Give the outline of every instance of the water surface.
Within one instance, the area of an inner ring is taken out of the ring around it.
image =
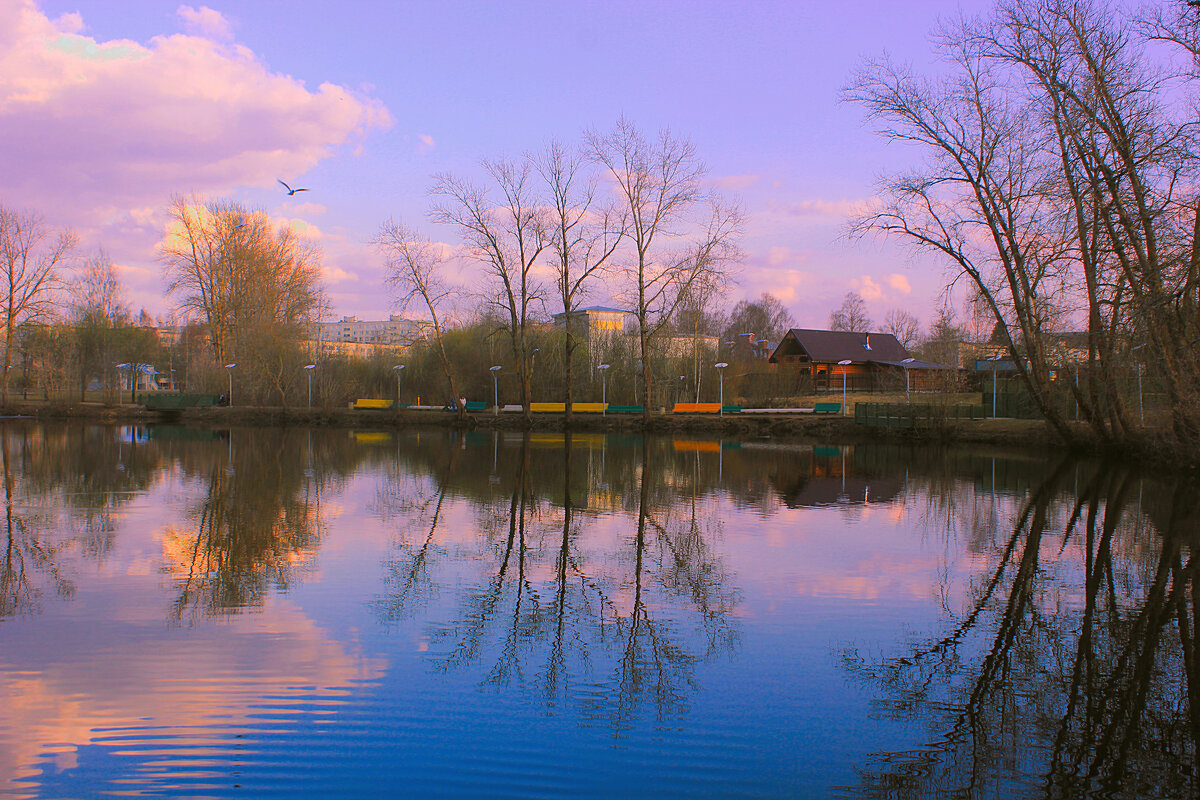
[[[7,423],[0,429],[5,515],[0,573],[0,797],[341,795],[727,797],[1195,796],[1200,725],[1196,566],[1197,486],[1061,456],[867,446],[830,447],[763,439],[740,442],[619,436],[418,432],[396,434],[297,429],[212,431]]]

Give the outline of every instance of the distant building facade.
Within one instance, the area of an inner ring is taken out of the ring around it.
[[[632,312],[610,307],[595,306],[567,312],[563,312],[553,315],[554,326],[565,328],[569,318],[573,335],[582,340],[590,342],[622,335],[625,325],[625,318]]]
[[[355,316],[345,316],[337,322],[316,323],[315,338],[322,343],[337,344],[350,344],[381,345],[393,347],[406,347],[423,338],[429,322],[409,319],[398,315],[392,315],[386,320],[361,320]]]

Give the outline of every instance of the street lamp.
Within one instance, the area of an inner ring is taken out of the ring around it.
[[[498,374],[502,367],[501,365],[496,365],[489,368],[493,378],[494,390],[494,414],[498,415]]]
[[[406,365],[400,364],[393,366],[393,370],[396,372],[397,380],[397,409],[399,409],[401,402],[401,380],[402,372],[406,367]]]
[[[607,364],[601,364],[596,368],[601,371],[602,375],[602,416],[606,415],[606,379],[607,371],[611,365]]]
[[[235,361],[234,363],[226,364],[225,367],[228,371],[229,379],[228,407],[233,407],[233,392],[232,373],[232,369],[237,367],[237,363]]]
[[[719,362],[713,365],[719,371],[720,389],[720,404],[721,408],[719,414],[723,415],[724,402],[723,399],[723,369],[729,366],[727,362]]]
[[[992,363],[993,379],[993,391],[992,418],[995,419],[997,414],[997,374],[998,362],[1003,358],[1002,353],[986,359]]]
[[[307,372],[308,380],[308,408],[311,409],[312,401],[312,376],[316,366],[315,364],[310,364],[303,367],[303,369]]]
[[[909,367],[907,365],[911,365],[916,359],[909,357],[900,362],[906,366],[903,367],[906,380],[906,405],[911,401],[909,396],[910,392]]]
[[[847,399],[846,386],[847,388],[847,370],[843,368],[843,402],[842,406],[843,412],[843,416],[847,416],[847,407],[846,403]],[[841,366],[846,367],[852,364],[852,360],[843,360],[836,363]]]

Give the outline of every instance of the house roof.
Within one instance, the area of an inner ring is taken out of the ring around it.
[[[915,359],[897,361],[875,361],[875,363],[907,369],[922,370],[958,370],[955,366]]]
[[[586,312],[595,312],[618,313],[627,314],[632,312],[627,309],[623,309],[601,306],[592,306],[576,310]]]
[[[859,363],[869,361],[901,361],[910,356],[892,334],[875,332],[862,333],[810,329],[790,329],[770,357],[773,362],[779,349],[785,346],[789,340],[795,340],[804,350],[812,361],[832,363],[845,360]]]

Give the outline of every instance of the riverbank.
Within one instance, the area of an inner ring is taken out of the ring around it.
[[[888,442],[919,444],[974,444],[1023,449],[1045,453],[1070,451],[1082,455],[1121,458],[1159,469],[1199,469],[1200,456],[1172,449],[1168,438],[1151,429],[1142,438],[1114,447],[1100,442],[1083,423],[1075,423],[1076,442],[1069,448],[1051,428],[1041,421],[1016,419],[943,420],[917,428],[872,427],[856,423],[852,417],[833,414],[656,414],[646,420],[635,414],[574,414],[571,429],[577,432],[688,434],[705,437],[802,439],[822,443],[855,443]],[[212,428],[284,426],[308,426],[384,430],[423,426],[520,431],[562,432],[565,428],[564,414],[536,414],[528,421],[519,413],[472,412],[462,418],[451,412],[261,407],[210,407],[171,411],[147,411],[143,406],[127,404],[77,403],[73,404],[38,401],[15,401],[0,409],[0,417],[92,421],[105,424],[180,424]]]
[[[613,414],[578,414],[573,417],[571,430],[583,432],[650,432],[658,434],[682,433],[714,437],[788,437],[823,442],[856,443],[882,441],[921,443],[974,443],[1034,449],[1061,448],[1064,444],[1043,422],[1011,419],[955,420],[918,428],[879,428],[856,424],[852,417],[830,414],[737,414],[721,416],[710,414],[654,414],[646,421],[639,415]],[[259,407],[213,407],[188,409],[178,412],[148,411],[140,405],[75,404],[16,401],[1,409],[3,416],[61,420],[74,419],[114,424],[180,424],[210,427],[310,426],[361,429],[392,429],[421,426],[479,429],[563,431],[566,419],[560,414],[536,414],[527,422],[521,414],[481,412],[460,417],[450,412]],[[1086,431],[1081,425],[1082,452],[1100,453],[1099,443],[1085,439]]]

